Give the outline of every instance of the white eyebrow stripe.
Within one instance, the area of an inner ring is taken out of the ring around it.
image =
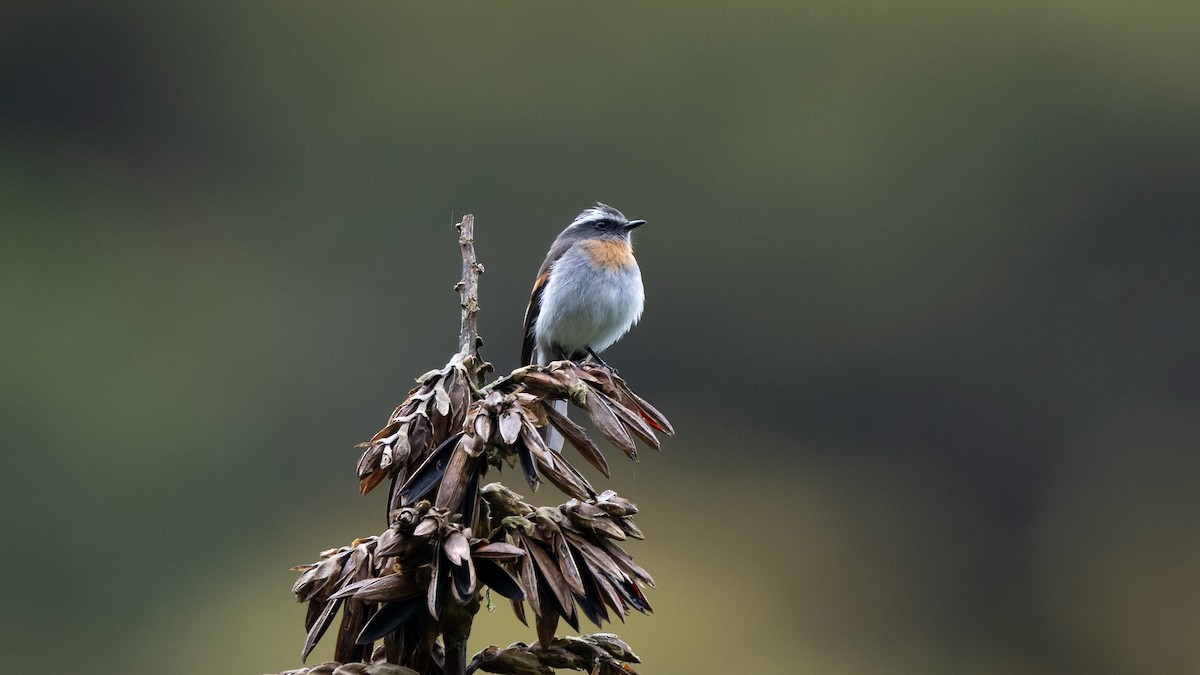
[[[572,225],[576,225],[587,222],[608,219],[625,220],[624,215],[610,207],[604,208],[597,206],[587,209],[578,215],[572,223]]]

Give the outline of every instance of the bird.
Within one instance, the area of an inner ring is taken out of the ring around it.
[[[640,270],[633,253],[631,238],[633,230],[645,224],[645,220],[630,220],[619,210],[600,202],[580,213],[554,240],[537,274],[525,315],[520,365],[546,365],[557,359],[580,361],[590,356],[602,364],[599,354],[618,340],[639,321],[644,308],[645,296]],[[555,449],[561,449],[562,439],[552,428],[546,440]],[[565,413],[565,401],[556,401],[556,408]]]
[[[579,214],[556,238],[538,272],[525,314],[521,365],[546,364],[555,359],[581,360],[589,355],[599,360],[599,354],[618,340],[640,319],[644,306],[644,289],[639,268],[632,249],[631,234],[645,220],[630,220],[615,208],[601,202]]]

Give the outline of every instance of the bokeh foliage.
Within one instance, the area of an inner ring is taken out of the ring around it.
[[[0,439],[6,591],[0,645],[11,668],[120,662],[126,672],[268,672],[293,663],[301,607],[290,603],[291,564],[350,531],[382,528],[377,503],[353,500],[353,445],[377,426],[420,373],[452,353],[457,329],[455,215],[477,214],[486,358],[513,367],[528,284],[552,236],[580,209],[599,198],[649,222],[636,238],[649,296],[645,320],[610,356],[682,430],[670,449],[604,481],[643,507],[650,544],[634,551],[658,577],[654,618],[621,629],[653,673],[704,672],[736,652],[741,673],[1185,673],[1200,663],[1200,495],[1200,351],[1200,124],[1198,7],[1186,2],[861,2],[621,5],[325,3],[8,3],[0,13]],[[497,616],[495,632],[498,642],[517,634]],[[441,278],[445,289],[401,290]],[[716,543],[733,559],[707,557]]]

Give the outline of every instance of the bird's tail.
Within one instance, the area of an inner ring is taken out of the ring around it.
[[[549,447],[557,452],[561,452],[564,442],[564,437],[554,426],[547,424],[541,431],[543,438]],[[568,406],[567,400],[552,400],[550,404],[555,410],[564,416],[567,416]]]
[[[564,436],[552,425],[548,424],[540,430],[543,439],[550,448],[557,452],[561,452],[564,444]],[[554,409],[565,417],[568,415],[568,404],[566,400],[554,400],[549,403]],[[548,365],[550,361],[539,349],[537,352],[537,361],[539,365]]]

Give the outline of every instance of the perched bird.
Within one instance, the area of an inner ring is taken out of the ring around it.
[[[599,360],[598,354],[622,337],[640,318],[644,305],[644,292],[639,268],[633,254],[631,239],[632,230],[646,222],[642,220],[628,220],[620,211],[601,203],[580,213],[555,239],[538,273],[525,316],[521,364],[546,364],[555,359],[580,360],[589,355]]]
[[[640,318],[644,305],[644,292],[640,271],[632,250],[631,231],[644,224],[645,220],[629,220],[620,211],[599,202],[594,207],[584,210],[556,238],[539,270],[525,315],[521,365],[546,364],[555,359],[581,360],[590,355],[602,363],[598,354],[622,337]],[[546,427],[546,442],[555,449],[561,449],[563,438],[553,427]],[[555,409],[566,414],[566,401],[555,401]]]

